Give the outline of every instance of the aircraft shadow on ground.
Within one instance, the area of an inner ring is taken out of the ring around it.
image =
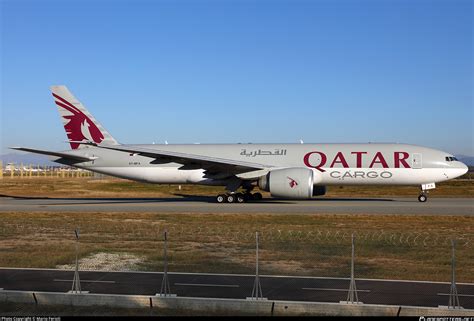
[[[174,197],[146,198],[139,197],[135,198],[105,197],[86,198],[82,197],[41,197],[13,196],[0,194],[0,197],[4,197],[27,200],[43,200],[64,201],[68,201],[67,203],[51,203],[47,205],[75,205],[80,204],[84,205],[91,204],[127,204],[150,203],[194,202],[217,203],[214,196],[208,196],[188,194],[173,194]],[[332,197],[330,198],[316,198],[305,200],[298,200],[298,202],[342,202],[390,202],[394,201],[393,199],[381,198],[340,198]],[[265,198],[259,201],[250,201],[249,204],[295,204],[296,201],[278,198]],[[69,201],[78,201],[77,203],[72,203]]]

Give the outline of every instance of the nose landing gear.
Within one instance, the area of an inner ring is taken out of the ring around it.
[[[428,190],[436,188],[436,187],[435,183],[430,183],[426,184],[422,184],[421,187],[421,191],[419,196],[418,197],[418,201],[421,202],[426,202],[428,198],[428,196],[427,198]]]
[[[422,192],[418,197],[419,202],[426,202],[427,200],[427,194],[426,196],[425,192]]]

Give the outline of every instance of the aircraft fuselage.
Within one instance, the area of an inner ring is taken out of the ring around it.
[[[313,169],[319,179],[313,184],[327,185],[417,185],[442,182],[463,175],[467,170],[467,166],[456,160],[447,160],[454,156],[445,152],[415,145],[370,143],[371,144],[221,144],[145,145],[133,145],[159,150],[182,152],[241,161],[250,161],[267,165],[271,168],[303,167]],[[180,169],[182,165],[174,162],[168,163],[155,163],[154,159],[132,153],[128,154],[117,151],[91,147],[64,152],[96,158],[92,161],[75,164],[74,166],[109,175],[135,180],[153,183],[182,184],[226,185],[226,180],[207,178],[203,169]]]

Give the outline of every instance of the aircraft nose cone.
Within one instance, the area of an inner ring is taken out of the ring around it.
[[[461,162],[461,166],[460,168],[462,172],[460,176],[461,176],[467,173],[469,169],[468,166]]]

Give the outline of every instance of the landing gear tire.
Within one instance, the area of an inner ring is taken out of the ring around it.
[[[420,194],[418,198],[419,202],[426,202],[427,200],[427,196],[424,194]]]
[[[235,194],[235,201],[238,203],[242,203],[246,202],[246,196],[245,198],[244,194],[240,193],[236,193],[238,194]]]
[[[262,200],[263,197],[262,194],[257,192],[258,193],[255,193],[252,195],[254,200]]]
[[[222,203],[226,202],[226,195],[222,194],[218,194],[220,195],[217,195],[216,199],[217,203]]]
[[[234,194],[230,194],[226,196],[226,200],[228,203],[232,203],[236,201],[236,198]]]
[[[221,194],[217,195],[216,199],[217,203],[244,203],[250,201],[257,200],[261,200],[262,198],[262,194],[260,193],[235,193],[231,194]]]

